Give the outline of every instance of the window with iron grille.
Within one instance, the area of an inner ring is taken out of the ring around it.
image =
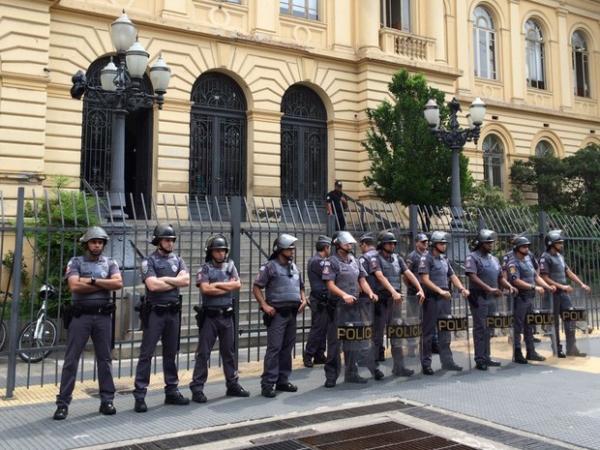
[[[246,179],[246,142],[247,138],[246,101],[242,90],[234,80],[222,73],[210,72],[199,76],[192,89],[192,106],[190,124],[190,139],[189,180],[191,197],[214,196],[220,197],[241,196],[245,195]]]
[[[381,0],[380,6],[381,12],[381,27],[391,28],[407,32],[411,32],[411,15],[410,0]]]
[[[475,8],[473,15],[473,35],[474,57],[474,68],[475,76],[482,78],[493,79],[497,79],[496,68],[496,33],[492,17],[487,9],[481,6]]]
[[[298,200],[299,202],[310,201],[322,202],[326,193],[327,169],[327,116],[325,108],[321,99],[314,91],[307,87],[299,85],[293,85],[287,90],[282,100],[281,110],[283,114],[281,125],[281,194],[283,199]]]
[[[280,13],[283,14],[314,20],[319,20],[319,0],[280,0]]]
[[[503,173],[504,151],[504,147],[499,137],[494,134],[490,134],[485,137],[482,145],[483,151],[484,173],[484,181],[491,187],[503,188]]]

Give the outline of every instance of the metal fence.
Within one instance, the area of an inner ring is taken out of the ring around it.
[[[266,332],[258,305],[251,295],[252,284],[259,267],[270,256],[272,243],[279,233],[286,232],[298,237],[296,260],[304,274],[307,259],[314,253],[314,243],[318,235],[332,233],[339,224],[336,214],[327,217],[325,204],[292,201],[275,198],[191,198],[184,196],[160,196],[147,204],[144,199],[127,198],[120,219],[106,217],[111,208],[110,198],[73,191],[27,192],[20,188],[15,213],[6,212],[15,201],[8,202],[0,195],[0,253],[3,259],[0,274],[0,339],[4,330],[7,338],[0,342],[0,384],[5,383],[8,397],[16,386],[58,384],[66,337],[61,321],[61,311],[71,298],[64,279],[64,271],[69,258],[82,253],[77,241],[89,225],[101,224],[111,237],[105,253],[114,256],[123,271],[125,286],[117,295],[114,373],[116,377],[131,377],[134,373],[141,336],[135,305],[144,289],[138,271],[140,257],[135,248],[144,256],[155,249],[148,243],[157,222],[170,222],[177,230],[176,252],[185,260],[194,281],[196,272],[204,259],[204,243],[211,233],[223,233],[231,242],[230,256],[236,263],[242,279],[242,288],[238,296],[236,321],[238,361],[257,361],[262,358],[266,344]],[[570,238],[565,247],[565,257],[573,270],[592,286],[593,294],[586,298],[591,324],[599,328],[598,295],[600,288],[600,228],[595,219],[551,214],[524,208],[500,210],[486,209],[467,209],[456,212],[447,207],[413,206],[407,207],[375,201],[350,201],[344,213],[347,229],[357,236],[367,231],[393,230],[399,241],[398,252],[404,256],[412,249],[413,237],[420,231],[446,230],[453,234],[448,254],[458,275],[464,279],[463,263],[469,250],[468,245],[482,226],[496,230],[500,238],[495,250],[499,256],[509,249],[509,237],[514,233],[527,233],[538,256],[542,250],[542,236],[548,229],[559,228]],[[180,369],[193,368],[198,335],[193,309],[200,299],[193,280],[190,287],[184,291],[181,344],[178,362]],[[41,304],[36,291],[45,283],[52,283],[58,291],[58,299],[48,306],[47,317],[56,327],[56,340],[40,344],[32,343],[28,325],[38,319]],[[79,375],[81,380],[97,377],[91,343],[81,357]],[[297,351],[302,351],[310,325],[310,311],[306,311],[298,321]],[[467,315],[466,301],[455,301],[455,314]],[[45,355],[37,362],[26,355]],[[160,356],[155,358],[154,370],[160,367]],[[38,345],[33,351],[24,344]],[[217,352],[212,361],[219,365]]]

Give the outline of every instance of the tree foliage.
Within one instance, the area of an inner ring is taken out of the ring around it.
[[[551,155],[530,157],[528,161],[515,161],[511,168],[510,178],[514,186],[522,188],[530,186],[537,192],[539,206],[544,210],[570,214],[591,216],[597,215],[600,207],[600,146],[592,144],[565,158],[561,159]]]
[[[446,147],[433,136],[423,115],[424,106],[431,97],[436,101],[440,109],[441,124],[447,124],[449,111],[444,102],[444,93],[428,86],[423,74],[411,75],[404,69],[394,75],[388,87],[393,101],[385,101],[375,108],[366,111],[371,124],[363,145],[368,153],[371,163],[370,174],[364,178],[365,185],[372,188],[379,197],[388,202],[398,201],[404,204],[432,204],[441,205],[449,203],[451,190],[451,150]],[[473,185],[473,180],[467,168],[468,159],[461,154],[460,166],[462,195],[469,196]]]

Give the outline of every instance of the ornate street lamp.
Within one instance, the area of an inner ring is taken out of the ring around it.
[[[77,100],[89,92],[96,92],[106,108],[112,110],[113,114],[111,145],[111,177],[109,195],[111,206],[110,216],[113,220],[127,218],[123,211],[125,204],[125,118],[127,114],[141,108],[150,108],[156,103],[161,110],[164,102],[164,95],[168,87],[171,74],[170,69],[160,55],[148,72],[155,94],[148,94],[142,90],[141,85],[148,63],[149,55],[137,40],[137,30],[124,11],[122,15],[111,24],[111,39],[116,51],[116,65],[113,59],[101,70],[100,86],[93,86],[87,80],[84,72],[80,70],[72,78],[71,96]]]
[[[471,141],[477,144],[480,134],[481,126],[485,116],[486,106],[484,102],[478,97],[472,103],[470,107],[470,112],[467,116],[469,121],[469,128],[461,129],[458,124],[457,113],[461,110],[460,103],[454,98],[448,104],[450,111],[450,119],[447,129],[440,128],[440,113],[439,108],[435,100],[431,99],[427,102],[424,111],[424,115],[430,127],[433,134],[452,151],[451,209],[456,222],[455,225],[460,228],[460,221],[459,219],[462,215],[462,207],[460,187],[460,175],[459,156],[466,142]]]

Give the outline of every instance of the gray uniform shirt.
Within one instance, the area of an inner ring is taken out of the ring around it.
[[[119,273],[119,269],[118,265],[113,259],[100,255],[98,259],[93,259],[87,256],[79,256],[71,258],[68,263],[65,274],[66,279],[72,276],[91,278],[92,276],[97,279],[109,279],[115,274]],[[103,289],[98,290],[98,291],[86,294],[71,293],[73,301],[80,301],[93,302],[99,304],[104,303],[110,299],[110,291]]]
[[[536,272],[532,262],[532,258],[527,257],[520,259],[514,255],[509,261],[507,265],[508,279],[512,284],[519,279],[531,285],[534,285],[535,281]],[[529,291],[534,295],[535,290],[524,290]]]
[[[359,263],[367,274],[367,280],[373,292],[377,292],[380,288],[379,283],[375,276],[375,270],[381,270],[379,263],[379,252],[375,249],[371,249],[366,252],[358,258]]]
[[[181,272],[188,272],[187,267],[183,259],[174,253],[170,253],[166,255],[161,254],[158,249],[143,260],[141,270],[143,282],[150,277],[175,277]],[[156,303],[167,303],[179,300],[179,293],[180,291],[178,287],[174,287],[173,289],[161,292],[155,292],[151,291],[146,288],[146,298],[149,302]]]
[[[364,268],[352,254],[349,254],[347,259],[343,259],[335,252],[329,259],[327,264],[323,267],[323,280],[327,281],[332,280],[338,288],[348,294],[358,298],[360,291],[359,278],[366,278],[367,274]]]
[[[419,265],[419,274],[429,274],[430,281],[441,289],[448,290],[449,288],[449,277],[454,276],[454,271],[445,255],[440,255],[435,257],[429,252],[422,256]]]
[[[226,282],[239,280],[239,276],[237,270],[233,261],[227,261],[219,265],[215,265],[212,261],[203,264],[199,269],[196,275],[196,283],[198,287],[202,283]],[[221,295],[208,295],[200,293],[203,306],[208,307],[229,307],[233,305],[233,296],[231,291]]]
[[[563,256],[559,252],[553,255],[549,252],[544,252],[541,257],[539,262],[540,272],[542,274],[547,275],[554,281],[558,283],[565,284],[567,283],[567,277],[566,272],[569,268],[565,261]]]
[[[324,258],[317,252],[309,259],[307,264],[308,278],[311,289],[311,297],[318,299],[324,299],[327,294],[327,289],[325,283],[322,278],[323,269],[326,263],[326,258]]]
[[[304,282],[302,276],[295,263],[291,262],[287,264],[283,265],[275,259],[268,261],[261,266],[254,282],[254,285],[265,289],[265,295],[267,303],[272,306],[278,306],[282,307],[287,306],[298,305],[301,301],[300,291],[304,289]]]
[[[499,288],[498,280],[501,275],[502,269],[498,259],[489,253],[485,254],[479,250],[476,250],[468,255],[465,264],[465,274],[474,273],[487,285],[492,288]],[[479,285],[473,284],[471,286],[472,290],[479,291],[483,290]]]
[[[420,283],[421,279],[418,273],[420,261],[422,256],[428,253],[427,250],[425,252],[421,253],[415,249],[408,255],[406,259],[406,263],[408,268],[417,278]],[[411,283],[407,288],[407,295],[416,295],[417,291],[415,287]]]

